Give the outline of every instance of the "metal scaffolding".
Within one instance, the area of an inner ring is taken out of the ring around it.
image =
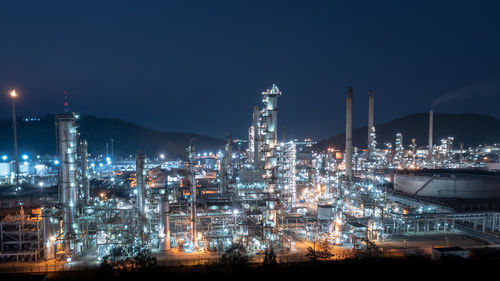
[[[41,217],[37,215],[33,216],[29,215],[25,215],[23,210],[20,215],[5,217],[0,223],[0,259],[4,261],[13,260],[18,261],[29,261],[41,259],[43,252],[43,234]]]

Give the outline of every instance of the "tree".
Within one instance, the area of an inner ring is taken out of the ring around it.
[[[153,256],[151,251],[149,250],[151,249],[138,248],[133,258],[134,267],[140,270],[152,269],[152,268],[156,267],[157,263],[157,259]]]
[[[120,247],[115,247],[111,249],[109,254],[104,256],[102,261],[100,266],[104,269],[123,270],[124,270],[129,268],[131,264],[131,260],[128,253],[124,248]]]
[[[366,247],[363,249],[355,249],[354,252],[354,258],[360,259],[364,259],[377,258],[382,256],[382,252],[378,246],[373,242],[366,238],[364,238],[361,240],[365,243]]]
[[[226,250],[223,254],[220,261],[221,264],[235,266],[246,266],[248,262],[248,257],[246,254],[246,250],[243,244],[239,243],[234,243],[231,247]]]
[[[111,249],[109,254],[104,256],[101,264],[101,268],[108,270],[127,270],[134,269],[141,270],[150,269],[155,267],[157,263],[156,257],[154,257],[150,250],[145,248],[137,247],[130,247],[127,249],[120,247],[115,247]]]
[[[324,240],[320,240],[317,244],[317,250],[310,247],[307,248],[307,252],[306,257],[307,257],[312,261],[324,260],[328,260],[335,256],[334,255],[331,251],[332,251],[332,249],[327,239],[322,239]]]
[[[276,261],[276,252],[275,254],[274,249],[271,245],[271,247],[267,248],[264,254],[263,266],[265,270],[266,269],[274,268],[277,262]]]

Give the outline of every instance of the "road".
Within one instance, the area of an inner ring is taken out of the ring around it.
[[[411,236],[397,237],[393,238],[389,241],[379,242],[375,243],[383,250],[384,257],[399,257],[411,255],[430,255],[432,251],[432,247],[437,247],[456,246],[464,248],[469,248],[486,247],[485,243],[471,239],[459,234],[432,234],[425,236]],[[23,272],[28,273],[62,271],[63,270],[77,270],[90,269],[98,267],[100,263],[92,253],[79,258],[74,258],[71,262],[50,260],[51,261],[44,261],[17,263],[13,262],[0,264],[0,272]],[[190,266],[217,262],[219,258],[218,253],[199,253],[195,252],[191,253],[181,252],[175,249],[167,253],[155,252],[159,266]],[[305,239],[299,235],[292,233],[292,247],[290,253],[282,254],[277,254],[277,262],[291,263],[292,262],[304,262],[309,260],[306,255],[308,247],[314,247],[314,243]],[[332,246],[332,252],[335,254],[334,259],[344,259],[352,256],[352,249],[347,247]],[[250,263],[261,263],[263,259],[263,255],[255,255],[250,258]]]

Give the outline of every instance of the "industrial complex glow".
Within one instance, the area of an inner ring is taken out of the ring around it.
[[[384,243],[396,237],[411,235],[425,241],[427,233],[453,235],[464,231],[476,239],[499,241],[490,232],[500,231],[500,213],[477,210],[473,213],[454,209],[436,200],[443,199],[500,197],[499,175],[485,171],[497,167],[490,160],[500,153],[499,145],[455,149],[453,136],[445,137],[436,145],[433,140],[433,112],[429,116],[429,146],[418,147],[415,139],[405,143],[403,134],[395,132],[393,141],[381,144],[377,143],[377,133],[374,122],[374,93],[368,92],[369,115],[366,147],[360,148],[352,146],[352,117],[353,89],[349,87],[346,97],[346,151],[333,148],[318,149],[314,140],[278,139],[278,99],[284,95],[275,84],[261,94],[263,106],[256,106],[249,116],[248,140],[228,138],[218,151],[196,151],[196,140],[186,144],[186,158],[182,160],[167,160],[164,152],[149,156],[142,154],[122,159],[105,154],[89,155],[86,142],[78,132],[78,117],[73,113],[65,112],[56,116],[57,158],[21,156],[24,163],[17,174],[12,162],[1,162],[0,171],[5,185],[14,185],[17,178],[21,184],[13,189],[17,197],[23,193],[21,186],[34,187],[41,196],[39,210],[23,208],[18,215],[1,222],[0,230],[19,222],[29,224],[43,236],[39,241],[28,235],[16,235],[8,254],[0,253],[3,259],[32,261],[42,258],[48,260],[57,259],[70,265],[79,263],[85,255],[101,261],[114,247],[150,249],[157,255],[173,259],[191,255],[213,258],[237,243],[245,248],[247,255],[257,255],[271,248],[283,257],[293,253],[306,254],[307,245],[323,241],[344,251],[363,248],[367,241]],[[17,245],[33,245],[29,250]],[[471,169],[483,169],[480,175]],[[16,200],[16,206],[26,206]],[[0,159],[8,161],[7,154]]]

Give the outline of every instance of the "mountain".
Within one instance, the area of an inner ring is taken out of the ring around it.
[[[91,155],[106,154],[106,142],[109,146],[109,150],[111,154],[111,139],[113,139],[114,156],[126,157],[140,152],[152,157],[156,157],[163,152],[168,159],[177,159],[184,156],[187,146],[192,138],[197,152],[216,151],[224,144],[224,140],[195,134],[163,132],[143,127],[133,123],[117,119],[98,118],[93,116],[81,116],[78,121],[81,138],[86,139],[88,143],[88,148]],[[18,118],[18,133],[19,153],[23,153],[43,155],[56,155],[55,115],[48,115],[44,117],[28,119]],[[12,126],[12,119],[0,120],[0,154],[12,154],[13,141]]]
[[[435,145],[439,144],[441,139],[450,136],[454,137],[454,147],[458,147],[462,141],[465,148],[482,144],[487,144],[500,143],[500,119],[484,115],[471,113],[457,114],[434,113],[434,126],[433,142]],[[395,141],[396,133],[402,133],[404,145],[408,145],[414,137],[418,146],[428,146],[429,113],[415,113],[381,124],[375,124],[377,143],[377,147],[385,147],[384,143]],[[315,148],[322,149],[329,147],[343,150],[345,147],[345,132],[322,141],[319,141]],[[366,125],[365,127],[353,129],[353,147],[366,148],[368,130]]]

